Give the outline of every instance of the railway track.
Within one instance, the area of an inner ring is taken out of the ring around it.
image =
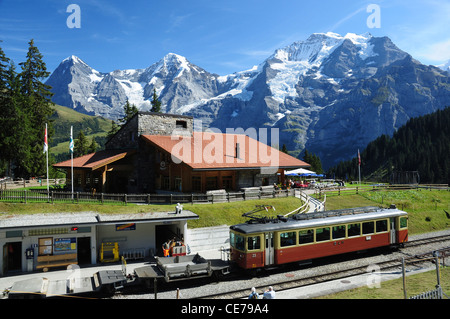
[[[349,277],[368,273],[368,267],[374,263],[368,263],[363,265],[314,275],[295,279],[289,279],[271,284],[275,291],[279,291],[302,287],[314,284],[322,283],[333,280],[345,279]],[[413,263],[417,266],[420,266],[420,263],[430,262],[433,252],[438,251],[441,256],[450,256],[450,246],[420,254],[408,254],[404,249],[402,252],[406,263]],[[223,292],[202,297],[197,297],[200,299],[239,299],[247,297],[251,287],[247,287],[241,289],[227,292]],[[421,246],[441,242],[450,241],[450,234],[446,235],[438,236],[421,239],[418,239],[405,243],[405,248]],[[402,266],[402,260],[397,257],[388,260],[376,262],[380,271],[386,271],[394,269],[399,270]],[[259,286],[255,286],[256,291],[263,291],[267,289],[267,284]]]
[[[435,235],[420,239],[413,239],[405,244],[404,248],[394,251],[383,249],[370,250],[363,254],[355,253],[323,258],[319,260],[315,260],[313,266],[300,266],[296,264],[292,264],[259,273],[252,277],[242,272],[234,272],[217,281],[212,279],[163,284],[158,287],[158,299],[174,299],[179,297],[183,299],[234,299],[247,298],[251,288],[255,287],[258,292],[266,290],[269,285],[273,286],[276,292],[335,280],[343,279],[360,274],[367,274],[369,266],[377,265],[377,269],[384,271],[392,270],[401,271],[401,262],[402,256],[407,262],[414,260],[416,267],[423,267],[423,263],[430,262],[423,259],[431,256],[432,251],[440,250],[443,255],[450,256],[450,233],[447,235]],[[129,299],[152,299],[155,295],[152,287],[142,287],[138,285],[115,294],[112,298]]]

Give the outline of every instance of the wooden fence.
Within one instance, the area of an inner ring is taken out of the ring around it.
[[[316,188],[314,191],[314,197],[321,200],[325,196],[334,196],[349,195],[360,194],[364,192],[369,192],[387,190],[395,191],[396,190],[411,190],[415,189],[434,190],[441,190],[450,191],[450,187],[445,184],[428,184],[412,185],[408,185],[400,184],[396,185],[378,184],[380,185],[364,186],[340,187]]]
[[[199,203],[213,203],[243,201],[248,200],[266,198],[272,198],[294,196],[294,190],[276,190],[264,189],[241,192],[224,192],[205,194],[119,194],[78,192],[52,191],[49,192],[41,190],[20,190],[0,189],[0,201],[9,202],[32,203],[56,203],[113,203],[126,204],[130,203],[153,204]]]

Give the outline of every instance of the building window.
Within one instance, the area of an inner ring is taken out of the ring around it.
[[[206,190],[213,190],[217,189],[217,176],[212,176],[214,177],[207,177],[206,180]]]
[[[174,188],[176,191],[180,191],[181,193],[182,189],[182,179],[179,177],[175,177],[174,182]]]
[[[199,176],[193,176],[192,179],[192,189],[193,191],[197,191],[201,192],[201,177]]]
[[[187,129],[187,122],[182,120],[177,120],[176,123],[176,128],[179,129]]]
[[[222,179],[222,187],[227,190],[232,190],[233,188],[233,177],[231,176],[223,176]]]
[[[162,189],[167,190],[169,190],[170,184],[170,180],[168,176],[162,176]]]

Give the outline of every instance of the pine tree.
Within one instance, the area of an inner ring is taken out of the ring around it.
[[[9,82],[9,69],[8,68],[9,60],[0,46],[0,127],[2,128],[0,131],[0,176],[2,171],[7,171],[10,166],[11,160],[11,149],[7,142],[8,137],[10,136],[11,132],[8,125],[11,118],[11,114],[9,114],[11,101],[11,90],[8,84]],[[11,175],[8,172],[7,175]]]
[[[96,142],[94,137],[92,137],[92,139],[91,143],[88,148],[87,151],[88,154],[96,152],[98,145]]]
[[[21,176],[28,164],[30,137],[26,129],[29,125],[29,120],[27,115],[23,109],[23,97],[21,93],[21,87],[18,75],[15,70],[15,66],[12,62],[6,70],[6,64],[9,60],[0,48],[0,83],[1,81],[0,97],[0,171],[9,176],[13,175],[12,166],[16,167],[15,171]]]
[[[74,157],[79,157],[88,154],[88,150],[89,148],[88,144],[88,140],[84,134],[82,130],[81,129],[75,141],[74,142]]]
[[[302,160],[311,165],[310,169],[318,174],[322,174],[323,172],[323,170],[320,158],[316,155],[312,153],[308,152],[307,148],[306,150],[305,148],[305,154]]]
[[[120,128],[120,126],[116,124],[116,123],[113,119],[111,123],[111,128],[109,132],[107,134],[107,140],[111,139],[119,130]]]
[[[152,106],[151,111],[152,112],[160,113],[161,111],[161,102],[160,102],[156,93],[156,89],[154,89],[153,96],[153,98],[151,102]]]
[[[126,104],[124,106],[124,111],[125,115],[123,118],[119,120],[121,124],[122,125],[123,125],[129,120],[137,113],[138,113],[138,109],[137,108],[133,103],[131,106],[127,98]]]
[[[51,87],[41,82],[51,74],[46,69],[42,55],[34,44],[33,38],[29,43],[26,61],[20,64],[22,71],[19,73],[22,110],[30,123],[22,127],[26,131],[30,141],[26,155],[25,162],[20,165],[22,175],[30,176],[43,174],[45,171],[45,155],[42,150],[44,134],[44,129],[46,122],[48,125],[48,136],[51,137],[52,129],[52,124],[49,118],[53,113],[51,106],[52,103],[50,99],[53,94],[50,90]]]

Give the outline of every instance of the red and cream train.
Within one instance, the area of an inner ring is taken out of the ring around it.
[[[349,209],[294,215],[288,218],[280,216],[276,219],[254,218],[246,223],[235,225],[230,227],[231,260],[244,269],[251,269],[269,267],[289,263],[310,260],[317,258],[380,247],[400,245],[408,240],[408,214],[393,207],[386,209],[375,207],[362,207]]]

